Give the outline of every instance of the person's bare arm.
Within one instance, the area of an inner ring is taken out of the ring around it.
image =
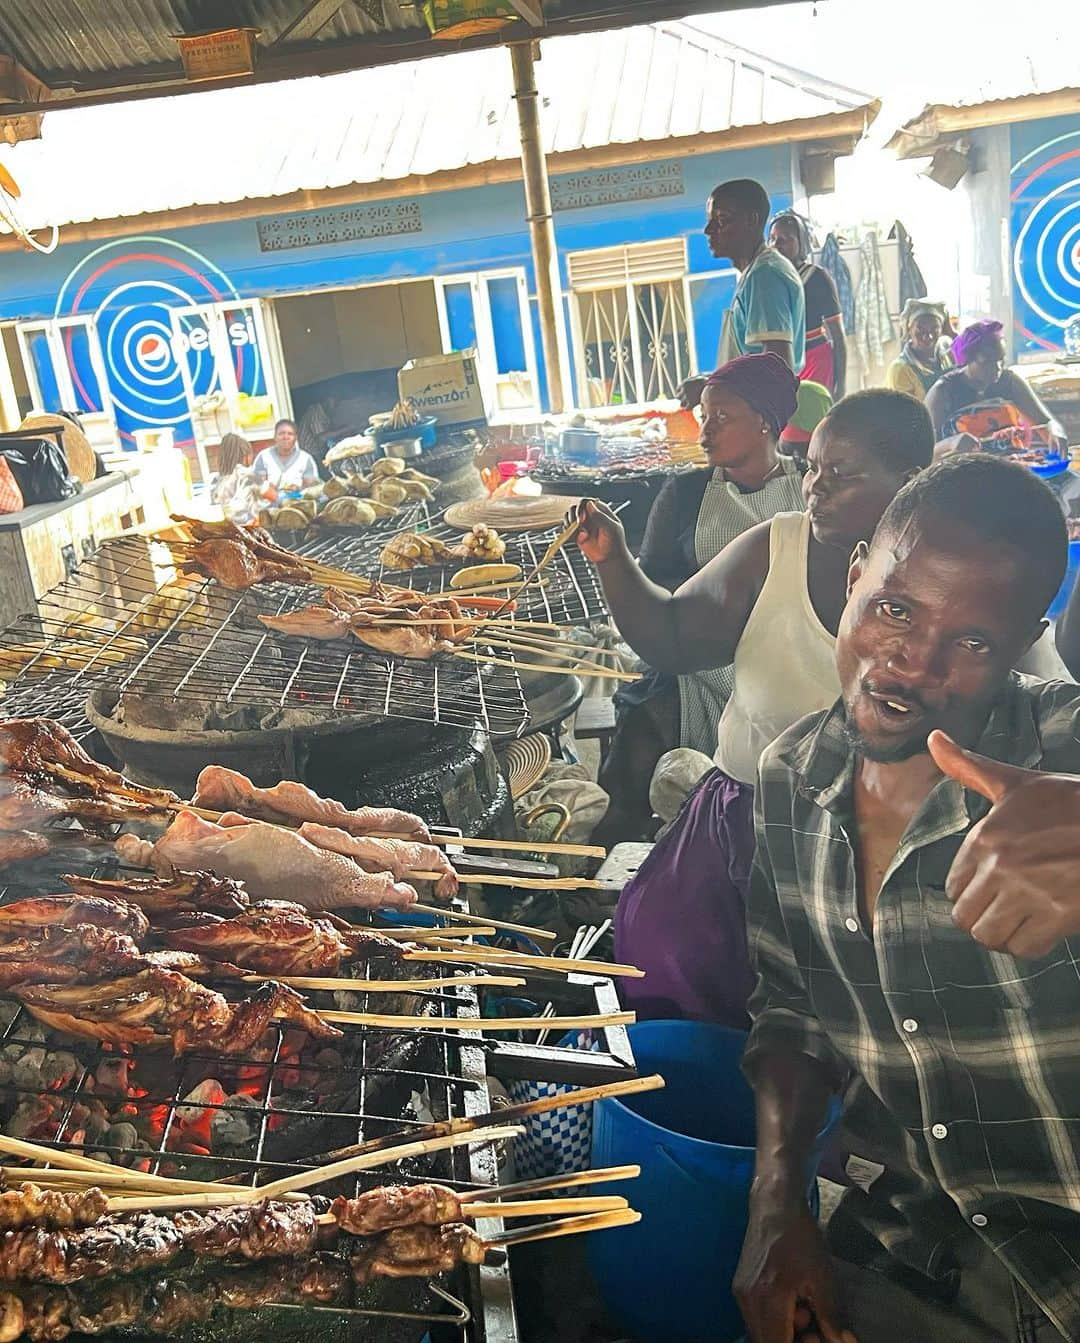
[[[1067,438],[1061,425],[1023,377],[1017,374],[1011,374],[1009,381],[1009,395],[1023,415],[1034,425],[1045,425],[1049,427],[1051,434],[1063,444],[1067,444]]]
[[[619,520],[601,503],[589,499],[578,506],[581,525],[576,539],[584,554],[596,565],[611,613],[623,637],[640,657],[655,669],[679,674],[727,665],[733,661],[735,650],[768,572],[770,522],[759,524],[735,539],[724,550],[672,594],[649,580],[631,555]]]
[[[793,343],[789,340],[769,339],[762,342],[762,349],[764,353],[774,353],[784,360],[788,367],[794,371]]]

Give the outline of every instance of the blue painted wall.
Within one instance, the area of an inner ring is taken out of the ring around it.
[[[522,186],[514,183],[420,196],[421,232],[270,252],[260,251],[256,220],[237,221],[146,235],[135,226],[126,238],[60,247],[50,258],[9,253],[0,256],[0,320],[62,317],[76,313],[94,315],[121,429],[126,436],[141,425],[175,424],[180,440],[191,435],[176,352],[170,345],[169,308],[213,301],[277,295],[399,279],[472,272],[506,266],[524,266],[532,297],[534,284]],[[710,256],[701,232],[707,195],[716,182],[735,177],[755,177],[767,187],[777,210],[791,204],[790,147],[786,145],[682,158],[684,193],[657,199],[558,211],[556,225],[564,288],[567,252],[683,236],[688,238],[695,334],[699,363],[710,368],[718,345],[721,319],[734,285],[733,273]],[[234,353],[242,387],[257,393],[262,386],[258,350],[242,344]],[[193,381],[206,374],[197,348],[189,353]],[[531,302],[535,344],[542,365],[535,301]]]
[[[1065,323],[1080,316],[1080,117],[1063,117],[1010,125],[1010,224],[1012,251],[1013,312],[1016,354],[1063,350]]]

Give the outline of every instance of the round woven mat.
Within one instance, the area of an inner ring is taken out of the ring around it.
[[[512,797],[515,801],[533,788],[551,763],[552,751],[550,738],[543,733],[535,733],[510,743],[501,753],[501,759],[509,784]]]
[[[84,484],[94,481],[96,473],[96,460],[88,439],[78,426],[64,417],[47,413],[38,413],[25,416],[19,428],[29,430],[58,429],[62,431],[61,442],[70,474]]]
[[[445,511],[444,520],[449,525],[465,531],[481,523],[507,532],[535,530],[543,530],[559,524],[568,510],[579,502],[578,496],[543,495],[538,497],[515,499],[472,499],[453,504]]]

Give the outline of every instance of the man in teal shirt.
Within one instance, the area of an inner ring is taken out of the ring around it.
[[[805,353],[805,299],[801,278],[790,262],[765,242],[765,227],[772,211],[768,195],[762,184],[750,179],[736,179],[717,186],[708,198],[705,234],[714,257],[729,259],[740,274],[731,306],[725,314],[717,360],[717,368],[742,355],[769,352],[779,355],[797,375],[803,366]],[[679,391],[685,405],[692,408],[699,402],[704,378],[689,378]]]

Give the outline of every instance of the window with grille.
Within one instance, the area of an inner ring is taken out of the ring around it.
[[[691,314],[686,281],[687,260],[685,239],[628,245],[569,254],[568,263],[580,402],[594,406],[643,403],[675,396],[680,383],[692,372],[694,360]]]

